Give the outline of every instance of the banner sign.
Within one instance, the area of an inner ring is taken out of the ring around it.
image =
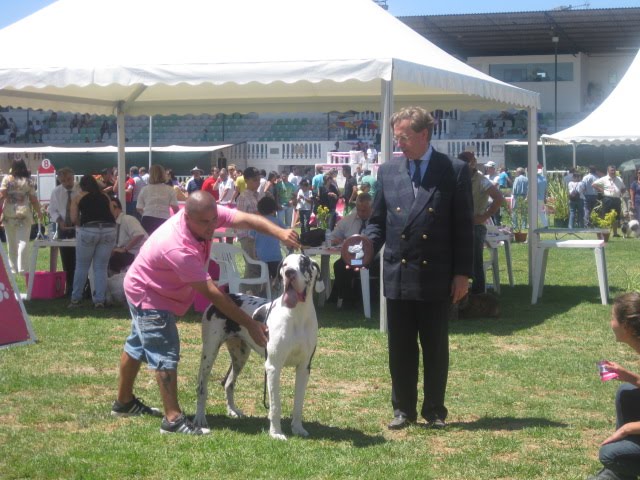
[[[0,313],[0,349],[8,346],[14,345],[34,343],[36,339],[33,329],[16,285],[15,279],[10,271],[8,260],[4,248],[0,247]]]

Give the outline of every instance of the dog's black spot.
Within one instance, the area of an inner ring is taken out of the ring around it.
[[[224,329],[225,333],[230,334],[237,333],[240,331],[240,327],[238,323],[230,319],[225,317],[225,324]]]
[[[215,314],[219,314],[219,312],[216,307],[212,304],[207,308],[206,315],[206,319],[209,321],[211,321],[212,316]]]
[[[300,258],[299,263],[300,271],[305,274],[309,273],[311,270],[311,259],[305,255],[301,255]]]
[[[261,323],[265,323],[266,318],[266,314],[264,311],[264,309],[259,309],[254,312],[253,319]]]
[[[228,317],[219,310],[216,306],[212,304],[208,309],[206,313],[206,318],[210,321],[213,315],[223,319],[228,320]],[[228,294],[229,298],[239,307],[242,307],[243,301],[241,294]]]
[[[309,360],[309,363],[307,367],[308,372],[310,373],[311,369],[311,364],[313,359],[315,355],[316,347],[318,346],[314,346],[314,349],[311,356]]]

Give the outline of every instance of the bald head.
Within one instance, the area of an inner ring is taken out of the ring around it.
[[[207,240],[211,239],[217,225],[217,206],[214,197],[206,191],[196,191],[188,196],[185,206],[185,218],[187,226],[195,237],[200,240]]]
[[[216,209],[216,204],[215,199],[212,195],[205,191],[198,190],[190,194],[185,203],[185,208],[187,215],[197,214],[210,209]]]

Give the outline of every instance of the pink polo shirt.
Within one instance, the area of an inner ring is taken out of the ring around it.
[[[207,281],[211,278],[205,268],[210,253],[211,239],[204,241],[198,241],[187,227],[184,216],[184,209],[170,218],[157,229],[144,244],[126,274],[124,281],[124,288],[127,299],[131,304],[146,309],[168,310],[179,316],[184,315],[194,301],[195,291],[189,284],[193,282]],[[218,206],[218,219],[217,228],[230,226],[236,214],[236,210]]]

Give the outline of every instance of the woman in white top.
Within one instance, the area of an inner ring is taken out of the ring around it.
[[[5,229],[10,267],[13,273],[23,273],[27,271],[29,254],[28,249],[34,212],[41,219],[42,215],[35,189],[35,184],[26,165],[23,160],[14,160],[9,174],[4,176],[0,185],[0,205],[1,219]]]
[[[151,167],[149,177],[149,184],[142,189],[138,197],[136,208],[142,217],[141,223],[146,232],[150,235],[170,216],[170,208],[176,214],[179,210],[179,206],[175,190],[166,183],[166,173],[164,168],[160,165],[156,164]]]

